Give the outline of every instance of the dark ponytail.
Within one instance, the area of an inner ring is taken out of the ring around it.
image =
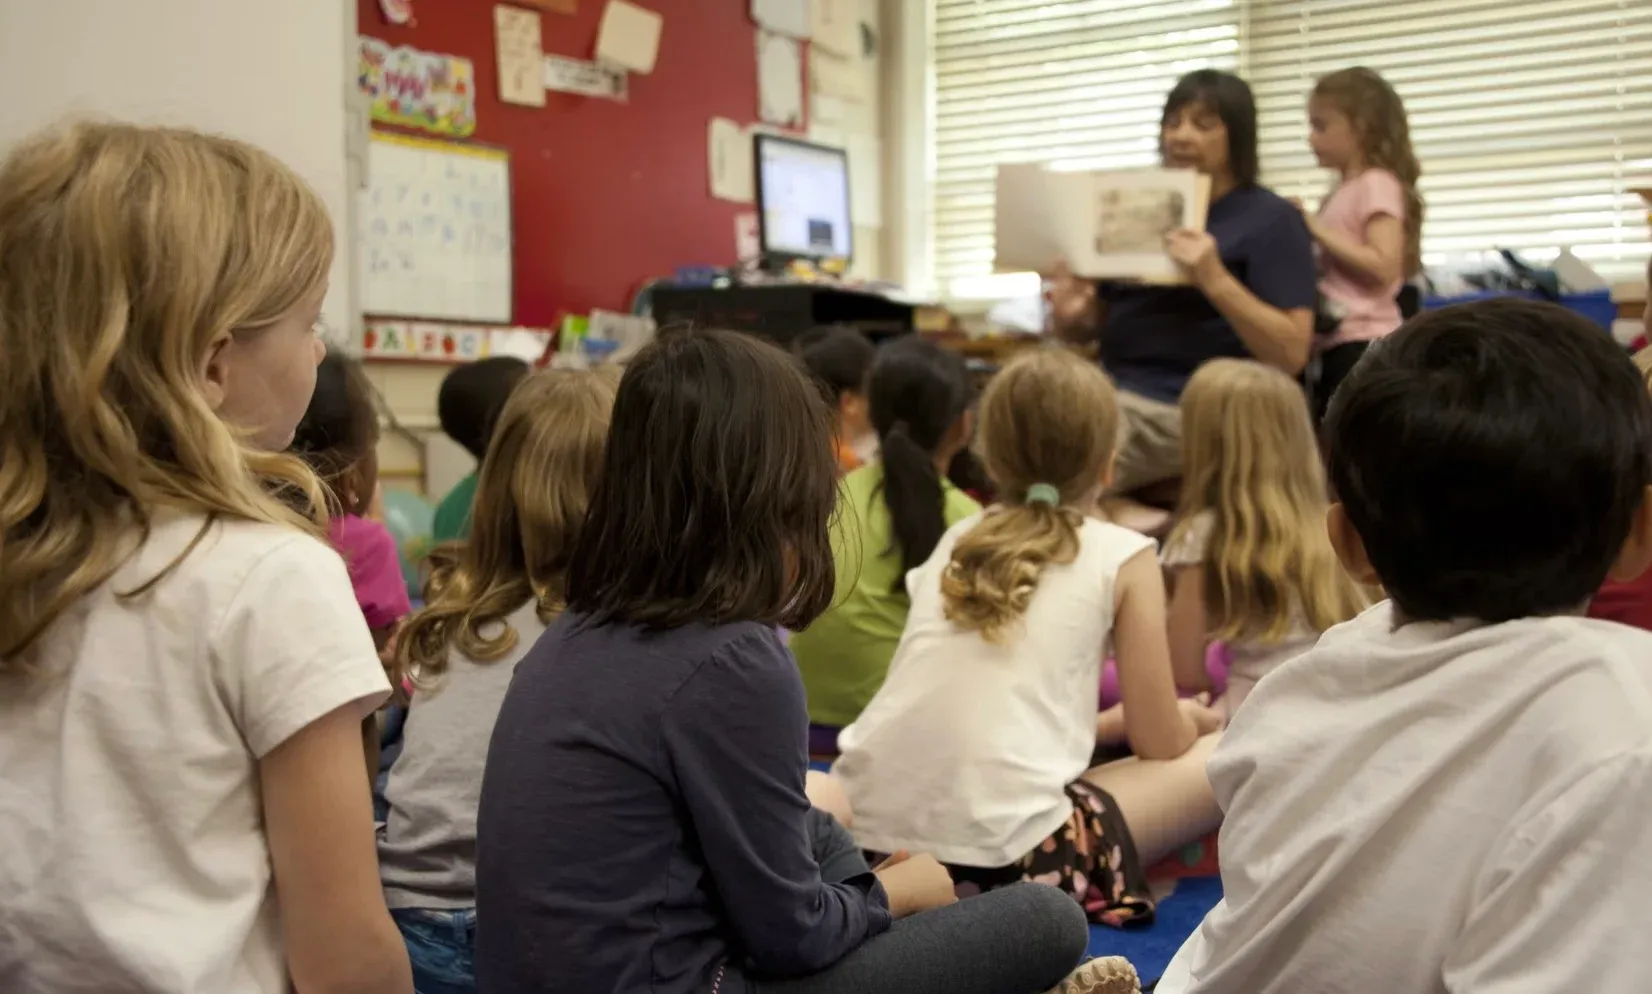
[[[892,521],[892,551],[900,554],[901,570],[894,590],[905,591],[905,573],[926,561],[946,530],[942,479],[934,460],[948,432],[969,407],[974,395],[963,358],[914,334],[891,341],[880,350],[869,377],[868,396],[871,419],[879,437],[883,475],[881,494]]]

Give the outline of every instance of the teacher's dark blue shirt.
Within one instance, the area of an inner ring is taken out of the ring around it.
[[[493,732],[481,794],[478,825],[476,976],[480,990],[493,994],[688,994],[716,988],[722,965],[780,978],[824,969],[890,924],[887,896],[870,871],[840,883],[823,883],[806,822],[807,713],[798,667],[771,627],[750,623],[649,632],[624,624],[594,625],[570,611],[550,626],[517,667]]]
[[[1176,403],[1193,372],[1207,360],[1221,357],[1252,358],[1251,354],[1228,322],[1196,287],[1103,283],[1098,291],[1105,308],[1100,336],[1101,362],[1120,388],[1161,402]],[[1260,300],[1281,310],[1315,306],[1317,277],[1311,237],[1298,209],[1271,191],[1254,185],[1235,189],[1211,204],[1206,227],[1215,239],[1225,268]]]

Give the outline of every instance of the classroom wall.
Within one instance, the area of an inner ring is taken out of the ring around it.
[[[477,77],[477,131],[469,140],[505,148],[512,155],[515,318],[518,324],[551,326],[565,313],[584,313],[595,307],[624,310],[645,277],[670,275],[681,264],[729,265],[735,262],[735,217],[756,208],[717,200],[710,196],[706,141],[708,119],[720,115],[744,124],[757,121],[756,43],[747,0],[640,0],[665,18],[658,64],[651,76],[631,76],[628,104],[548,92],[545,108],[511,106],[498,101],[492,3],[414,0],[416,25],[398,28],[385,23],[376,0],[357,0],[360,33],[383,40],[472,59]],[[369,371],[399,423],[409,430],[415,441],[388,432],[379,453],[386,486],[440,494],[469,460],[440,439],[435,417],[436,388],[447,367],[374,362]],[[604,0],[579,0],[577,15],[542,13],[543,47],[547,53],[590,58]],[[862,62],[867,100],[849,105],[837,132],[881,138],[880,56]],[[857,229],[855,275],[882,277],[882,232],[871,227]],[[879,27],[880,0],[862,0],[864,20]]]
[[[354,0],[113,0],[0,0],[0,137],[0,149],[66,114],[183,125],[226,133],[262,145],[292,166],[314,186],[332,212],[340,247],[335,259],[325,317],[335,328],[348,329],[352,323],[346,95],[354,86]]]
[[[415,26],[389,26],[375,0],[357,0],[360,33],[390,42],[468,58],[476,65],[477,129],[469,140],[506,148],[512,155],[515,319],[519,324],[548,326],[564,313],[584,313],[595,307],[623,310],[646,277],[670,275],[681,264],[729,265],[735,261],[735,217],[753,208],[710,198],[705,134],[709,118],[721,115],[745,124],[756,120],[758,103],[755,45],[748,0],[644,0],[665,19],[657,68],[651,75],[632,75],[628,104],[551,92],[545,109],[507,105],[498,101],[492,3],[414,0]],[[589,59],[604,2],[580,0],[577,15],[542,13],[544,49],[549,53]],[[876,255],[876,231],[864,238],[867,254]]]

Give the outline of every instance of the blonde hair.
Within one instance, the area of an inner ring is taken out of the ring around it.
[[[488,635],[484,629],[506,618],[531,598],[541,621],[548,623],[564,608],[567,569],[601,465],[619,372],[605,368],[592,372],[548,370],[532,374],[515,387],[501,411],[479,477],[468,541],[447,544],[432,553],[433,571],[425,589],[427,606],[409,618],[398,639],[397,670],[423,688],[433,687],[446,670],[451,649],[478,663],[500,659],[517,645],[518,635],[508,624]]]
[[[41,634],[75,602],[105,582],[148,534],[154,509],[166,507],[209,516],[191,551],[216,517],[287,524],[319,533],[325,515],[317,477],[295,457],[255,450],[214,412],[202,390],[200,369],[214,342],[226,335],[256,336],[324,286],[332,258],[332,224],[315,193],[275,158],[244,143],[190,131],[78,122],[37,135],[14,150],[0,166],[0,673],[22,673]],[[176,566],[176,562],[122,597],[139,597]]]
[[[1203,558],[1205,606],[1213,639],[1278,643],[1289,635],[1299,614],[1314,631],[1322,631],[1354,616],[1365,606],[1365,597],[1339,564],[1326,531],[1327,485],[1309,412],[1300,386],[1280,371],[1251,360],[1219,359],[1204,363],[1190,380],[1181,398],[1183,479],[1179,523],[1170,540],[1172,546],[1185,539],[1198,516],[1209,514],[1210,525]]]
[[[1051,349],[1018,356],[991,380],[981,402],[977,449],[987,472],[1000,490],[1000,504],[957,542],[941,579],[944,615],[959,627],[980,632],[988,641],[999,642],[1025,612],[1046,565],[1072,563],[1078,554],[1083,515],[1072,507],[1101,487],[1117,444],[1118,412],[1114,387],[1097,366],[1068,352]],[[1056,488],[1060,505],[1028,501],[1028,491],[1040,484]]]
[[[1405,198],[1405,216],[1403,225],[1405,236],[1404,271],[1407,279],[1421,271],[1421,233],[1426,205],[1417,188],[1421,175],[1421,168],[1412,146],[1407,115],[1401,97],[1379,73],[1364,67],[1352,67],[1331,73],[1319,79],[1312,92],[1312,98],[1327,100],[1348,118],[1359,141],[1365,166],[1388,170],[1401,182]]]

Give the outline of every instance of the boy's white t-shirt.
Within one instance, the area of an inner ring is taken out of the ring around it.
[[[1227,818],[1219,836],[1225,896],[1176,956],[1158,990],[1167,994],[1300,994],[1589,992],[1593,994],[1645,994],[1652,986],[1643,933],[1652,908],[1652,632],[1569,615],[1499,624],[1419,623],[1396,628],[1389,603],[1329,631],[1314,648],[1282,665],[1257,687],[1209,762],[1209,775]]]
[[[262,817],[258,761],[308,724],[343,705],[357,704],[366,715],[390,690],[340,557],[321,542],[286,528],[245,522],[219,522],[148,594],[121,599],[173,563],[200,531],[204,518],[170,512],[157,518],[149,539],[107,583],[71,607],[42,637],[39,676],[0,692],[0,989],[9,994],[104,994],[111,991],[180,994],[285,994],[288,980]]]
[[[1022,622],[997,646],[945,619],[940,584],[955,543],[982,519],[978,514],[949,529],[927,562],[907,575],[912,609],[885,683],[859,718],[839,734],[840,757],[832,771],[843,783],[855,815],[856,842],[870,850],[928,852],[945,863],[986,868],[1009,866],[1048,838],[1072,813],[1064,788],[1087,769],[1094,750],[1101,667],[1113,629],[1116,573],[1126,561],[1154,545],[1151,539],[1116,525],[1086,518],[1080,530],[1080,552],[1073,563],[1044,567]]]

